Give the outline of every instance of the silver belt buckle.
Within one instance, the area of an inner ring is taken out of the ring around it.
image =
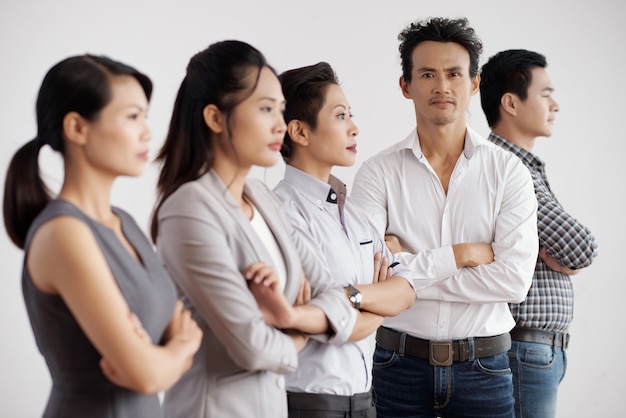
[[[452,365],[453,361],[453,346],[451,340],[430,340],[429,343],[429,363],[434,366],[448,366]]]

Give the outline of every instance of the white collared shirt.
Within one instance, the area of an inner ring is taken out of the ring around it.
[[[413,306],[395,317],[385,319],[384,325],[424,339],[456,339],[496,335],[507,332],[515,325],[508,302],[518,303],[524,300],[531,283],[538,252],[537,221],[537,203],[530,174],[518,158],[490,143],[467,127],[464,148],[451,175],[446,195],[438,177],[422,153],[416,130],[412,131],[407,138],[366,161],[356,174],[351,197],[368,215],[380,233],[396,235],[406,252],[397,255],[410,268],[417,298]],[[491,243],[495,260],[492,264],[457,269],[452,246],[459,243]]]
[[[309,242],[309,247],[328,268],[332,277],[343,286],[349,284],[369,284],[373,282],[375,252],[381,251],[390,258],[390,263],[398,260],[385,246],[382,236],[378,234],[367,217],[346,195],[345,185],[332,175],[328,184],[287,164],[284,177],[274,190],[281,200],[290,222],[300,234],[301,239]],[[299,354],[299,367],[294,373],[286,377],[288,391],[333,394],[348,396],[369,391],[371,386],[372,342],[369,338],[360,341],[337,345],[323,344],[310,340]],[[393,274],[410,279],[410,271],[401,263],[393,268]],[[326,201],[331,192],[331,184],[337,203]]]

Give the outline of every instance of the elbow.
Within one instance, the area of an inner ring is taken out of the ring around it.
[[[150,395],[155,394],[165,389],[162,384],[159,378],[156,374],[152,373],[148,373],[147,375],[139,376],[130,379],[130,383],[128,388],[140,394],[145,395]]]
[[[532,282],[532,275],[530,280],[524,280],[523,285],[516,289],[513,289],[510,300],[508,300],[508,303],[512,303],[517,304],[521,303],[525,301]]]

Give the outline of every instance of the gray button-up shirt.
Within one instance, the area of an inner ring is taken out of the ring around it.
[[[372,283],[374,274],[374,254],[379,251],[389,258],[391,265],[395,260],[394,255],[387,249],[383,237],[378,234],[364,213],[346,196],[346,185],[333,176],[325,183],[287,164],[284,179],[273,189],[283,202],[288,219],[305,240],[309,241],[311,249],[328,268],[335,280],[342,285]],[[299,366],[296,372],[286,377],[287,389],[294,392],[323,393],[349,396],[358,393],[367,392],[371,386],[372,349],[374,344],[371,337],[356,342],[337,345],[325,344],[311,340],[299,354]],[[393,275],[405,277],[410,284],[410,270],[398,263],[393,269]]]

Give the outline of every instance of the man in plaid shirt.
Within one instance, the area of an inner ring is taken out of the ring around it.
[[[517,326],[511,332],[512,346],[509,352],[510,364],[513,373],[517,418],[538,417],[555,417],[558,386],[565,373],[566,357],[565,353],[569,340],[568,328],[573,316],[573,290],[570,276],[591,264],[597,253],[597,245],[594,237],[587,228],[565,211],[551,190],[545,172],[544,162],[531,152],[537,136],[549,137],[552,133],[552,125],[559,107],[552,95],[553,87],[546,70],[547,63],[544,55],[526,50],[507,50],[496,54],[482,67],[480,88],[481,104],[492,132],[488,139],[499,146],[512,152],[519,157],[531,172],[538,204],[538,230],[540,249],[531,287],[525,302],[510,305]]]

